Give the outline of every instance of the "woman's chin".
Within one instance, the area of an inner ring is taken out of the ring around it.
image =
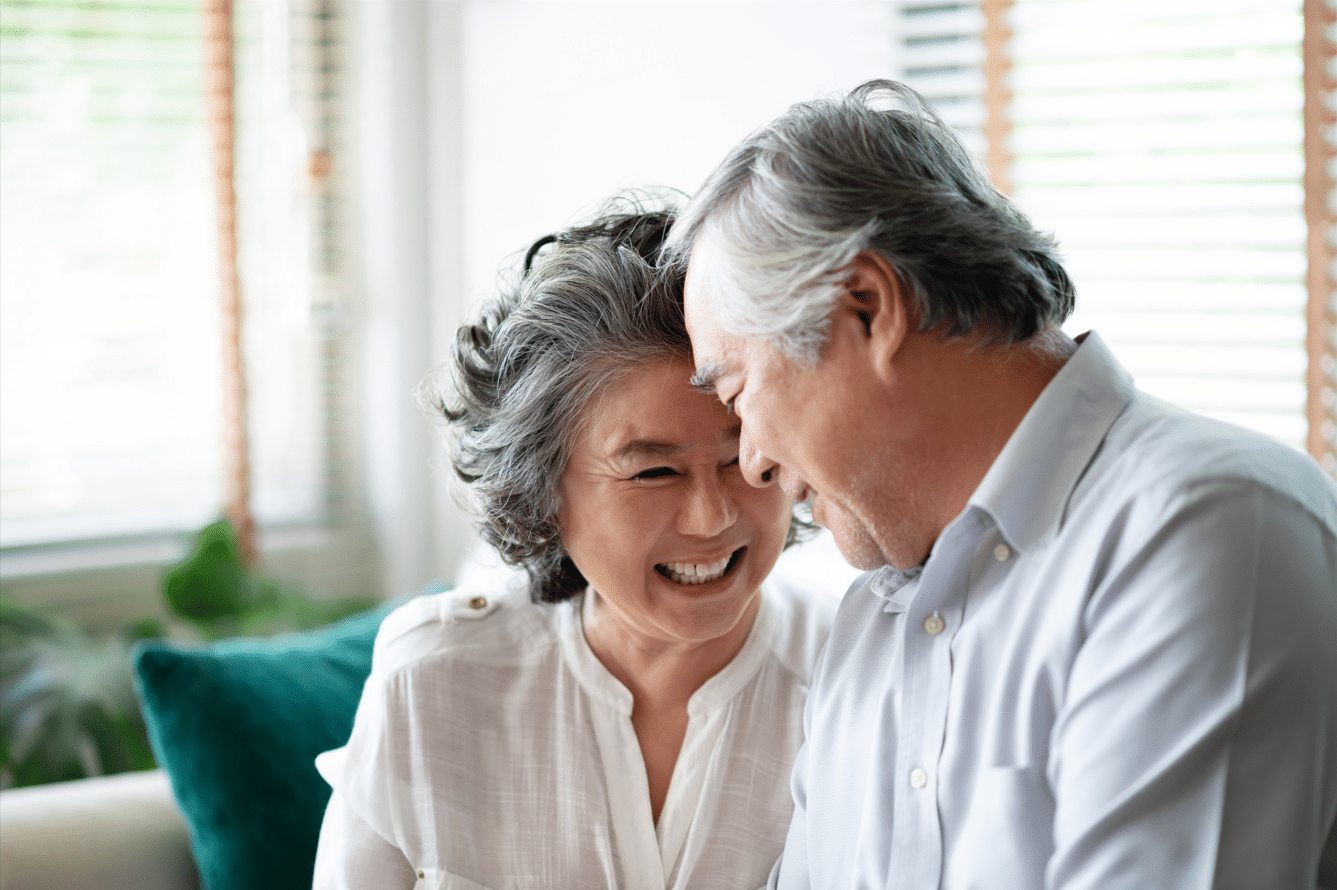
[[[664,596],[662,603],[666,608],[663,620],[676,626],[675,635],[683,639],[703,642],[729,635],[736,630],[740,621],[748,614],[760,597],[760,578],[756,577],[749,564],[750,554],[746,552],[719,578],[699,583],[683,583],[664,576],[661,572],[655,570],[653,581],[656,593]]]

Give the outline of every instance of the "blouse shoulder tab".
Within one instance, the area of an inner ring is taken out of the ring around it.
[[[394,669],[440,649],[480,639],[468,629],[476,629],[490,638],[496,634],[483,629],[494,624],[485,619],[514,612],[517,605],[526,602],[524,590],[517,578],[512,584],[486,589],[473,585],[439,593],[418,596],[396,609],[383,621],[375,643],[372,669]]]
[[[374,661],[379,661],[390,646],[415,630],[440,620],[440,598],[449,595],[448,593],[420,595],[408,601],[391,612],[382,623],[376,638],[374,649]]]

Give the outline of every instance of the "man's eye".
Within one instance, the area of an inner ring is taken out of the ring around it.
[[[724,402],[724,406],[729,414],[735,414],[735,404],[737,397],[736,397],[731,398]]]
[[[633,478],[642,479],[654,479],[677,475],[677,471],[669,467],[656,467],[639,473]]]

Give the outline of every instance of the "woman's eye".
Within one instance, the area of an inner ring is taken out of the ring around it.
[[[740,459],[737,455],[734,458],[723,465],[724,468],[734,467],[739,465]]]
[[[677,471],[672,468],[666,467],[656,467],[639,473],[633,478],[642,479],[654,479],[677,475]]]

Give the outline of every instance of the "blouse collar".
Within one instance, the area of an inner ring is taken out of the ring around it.
[[[726,704],[742,691],[760,670],[767,656],[774,648],[779,625],[764,582],[760,605],[746,640],[737,655],[717,673],[698,688],[688,701],[688,717],[697,716]],[[634,699],[630,692],[604,665],[592,651],[584,634],[581,619],[582,594],[558,605],[555,610],[555,627],[564,660],[580,684],[593,699],[598,699],[630,719]]]

